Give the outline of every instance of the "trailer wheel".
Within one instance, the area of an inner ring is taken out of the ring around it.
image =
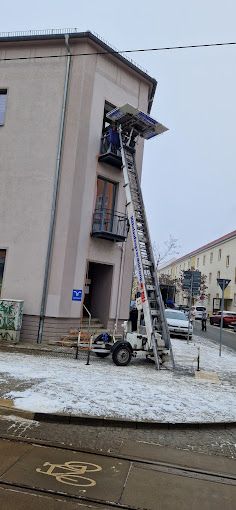
[[[112,354],[112,358],[114,363],[118,366],[127,366],[129,363],[131,359],[131,351],[129,347],[130,346],[120,345],[121,346],[118,345],[114,350]]]
[[[105,358],[109,356],[110,352],[104,353],[99,352],[95,353],[97,357],[101,358]]]

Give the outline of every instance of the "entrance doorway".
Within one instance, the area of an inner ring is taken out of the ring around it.
[[[87,290],[84,300],[84,304],[87,308],[91,314],[93,318],[98,318],[105,327],[107,327],[109,316],[110,306],[111,290],[112,286],[113,266],[105,264],[90,262],[88,264],[87,278],[86,276],[87,284],[86,286]],[[84,312],[84,316],[88,316],[85,310]]]

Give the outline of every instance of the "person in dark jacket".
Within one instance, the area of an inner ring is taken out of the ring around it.
[[[137,331],[138,315],[138,311],[136,307],[134,307],[130,310],[130,314],[129,319],[131,322],[132,328],[132,332],[133,332]]]
[[[206,331],[206,324],[207,318],[207,314],[206,310],[203,310],[202,313],[202,320],[201,318],[202,326],[202,331]]]
[[[110,126],[108,132],[108,141],[111,147],[111,152],[115,153],[116,154],[120,147],[120,141],[119,134],[117,130],[117,128],[114,124]]]

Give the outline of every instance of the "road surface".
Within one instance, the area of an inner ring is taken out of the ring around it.
[[[208,338],[219,344],[220,338],[220,330],[219,326],[213,326],[208,323],[210,322],[207,322],[207,331],[201,331],[201,321],[195,321],[194,328],[194,332],[195,334],[204,338]],[[222,335],[222,345],[223,345],[227,346],[234,350],[236,350],[236,332],[235,332],[228,328],[223,328]]]
[[[93,453],[64,447],[58,447],[33,443],[29,441],[0,439],[0,506],[6,510],[44,509],[53,510],[99,509],[104,510],[120,509],[149,510],[200,510],[208,510],[212,508],[216,510],[233,510],[236,506],[236,486],[235,463],[232,459],[213,458],[206,456],[197,456],[191,453],[156,449],[151,445],[143,445],[141,458],[139,450],[131,448],[118,456],[110,454]]]

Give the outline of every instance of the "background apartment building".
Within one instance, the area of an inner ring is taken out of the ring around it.
[[[207,308],[209,313],[220,309],[220,300],[222,293],[220,288],[217,283],[217,278],[226,278],[231,280],[230,284],[225,290],[225,302],[224,306],[225,310],[236,311],[236,230],[209,243],[186,255],[170,262],[160,268],[159,275],[166,275],[172,281],[180,278],[183,271],[193,269],[201,271],[202,275],[206,275],[206,296],[203,302]],[[184,292],[176,292],[175,298],[176,304],[187,304],[188,302]]]
[[[83,305],[108,328],[116,321],[121,322],[128,317],[132,277],[133,257],[130,239],[126,242],[128,235],[124,189],[120,155],[112,151],[104,142],[104,133],[107,127],[106,112],[117,106],[128,103],[146,112],[150,110],[157,82],[137,66],[117,53],[90,32],[65,34],[55,33],[20,34],[0,37],[0,132],[1,172],[0,203],[0,281],[1,297],[24,300],[24,315],[22,335],[25,339],[36,339],[39,326],[44,338],[60,337],[72,327],[78,326],[79,320],[86,313]],[[137,150],[137,167],[140,175],[144,143],[140,140]],[[73,290],[79,290],[78,296],[82,301],[72,301]]]

